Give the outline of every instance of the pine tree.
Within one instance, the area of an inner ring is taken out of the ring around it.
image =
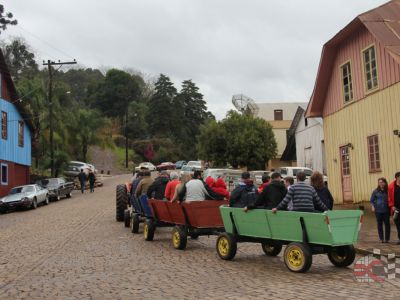
[[[155,92],[153,96],[150,100],[148,104],[148,109],[147,120],[149,132],[154,136],[173,137],[173,133],[177,126],[175,121],[176,115],[174,106],[176,103],[174,100],[176,96],[177,91],[173,84],[168,76],[161,74],[159,78],[155,84]]]

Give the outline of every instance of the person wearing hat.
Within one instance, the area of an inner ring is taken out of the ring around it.
[[[282,182],[281,174],[275,171],[271,176],[271,181],[263,190],[261,194],[257,198],[254,205],[249,205],[243,208],[246,213],[249,209],[258,208],[271,209],[277,206],[284,198],[287,192],[286,188]]]

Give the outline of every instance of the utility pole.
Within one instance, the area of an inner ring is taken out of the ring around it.
[[[128,168],[128,106],[130,105],[127,105],[125,119],[125,152],[126,168]]]
[[[49,112],[49,122],[50,138],[49,136],[50,142],[50,155],[51,173],[51,177],[55,177],[54,155],[53,130],[53,109],[52,94],[53,74],[52,70],[52,66],[56,65],[60,65],[60,68],[62,65],[69,64],[77,64],[76,59],[72,62],[59,62],[61,61],[56,62],[48,60],[47,63],[43,60],[43,65],[48,66],[49,78],[48,92]]]

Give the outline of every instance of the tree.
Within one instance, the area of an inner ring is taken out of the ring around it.
[[[3,45],[4,53],[5,60],[12,76],[13,80],[17,83],[22,78],[26,78],[31,79],[39,73],[38,65],[35,60],[35,55],[25,41],[21,38],[15,38],[8,44]]]
[[[200,126],[213,117],[211,113],[207,111],[206,103],[203,98],[203,94],[199,93],[199,88],[190,80],[186,80],[182,82],[182,87],[180,93],[175,97],[174,102],[175,112],[177,115],[176,120],[179,121],[177,128],[176,136],[183,146],[186,158],[196,157],[196,139],[194,139],[200,132]]]
[[[148,112],[146,120],[148,124],[149,132],[154,136],[173,137],[173,133],[176,128],[176,116],[174,104],[174,99],[177,93],[177,91],[173,84],[167,76],[160,74],[159,78],[155,84],[155,92],[153,96],[150,100],[148,104]]]
[[[235,168],[246,166],[251,169],[257,169],[265,166],[266,162],[276,156],[277,150],[277,146],[271,125],[262,119],[244,115],[231,111],[224,120],[218,122],[212,121],[202,127],[198,140],[197,148],[203,159],[213,161],[220,165],[227,163],[231,164]]]
[[[6,30],[8,25],[17,25],[17,20],[15,19],[13,19],[13,15],[11,12],[5,13],[4,5],[1,5],[0,3],[0,33],[1,35],[1,31],[5,31]]]
[[[92,108],[98,108],[105,115],[109,117],[117,117],[122,120],[126,113],[130,102],[137,101],[140,94],[140,87],[134,77],[123,71],[115,69],[107,71],[105,78],[94,88],[90,90],[91,94],[88,96],[92,98]]]

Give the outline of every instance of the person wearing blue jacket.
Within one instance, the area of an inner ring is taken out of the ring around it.
[[[388,184],[386,178],[379,178],[378,182],[378,186],[372,193],[370,201],[372,206],[371,209],[375,214],[377,222],[377,226],[379,238],[382,243],[388,243],[390,239],[390,214],[388,204]],[[386,230],[383,233],[383,224]]]

